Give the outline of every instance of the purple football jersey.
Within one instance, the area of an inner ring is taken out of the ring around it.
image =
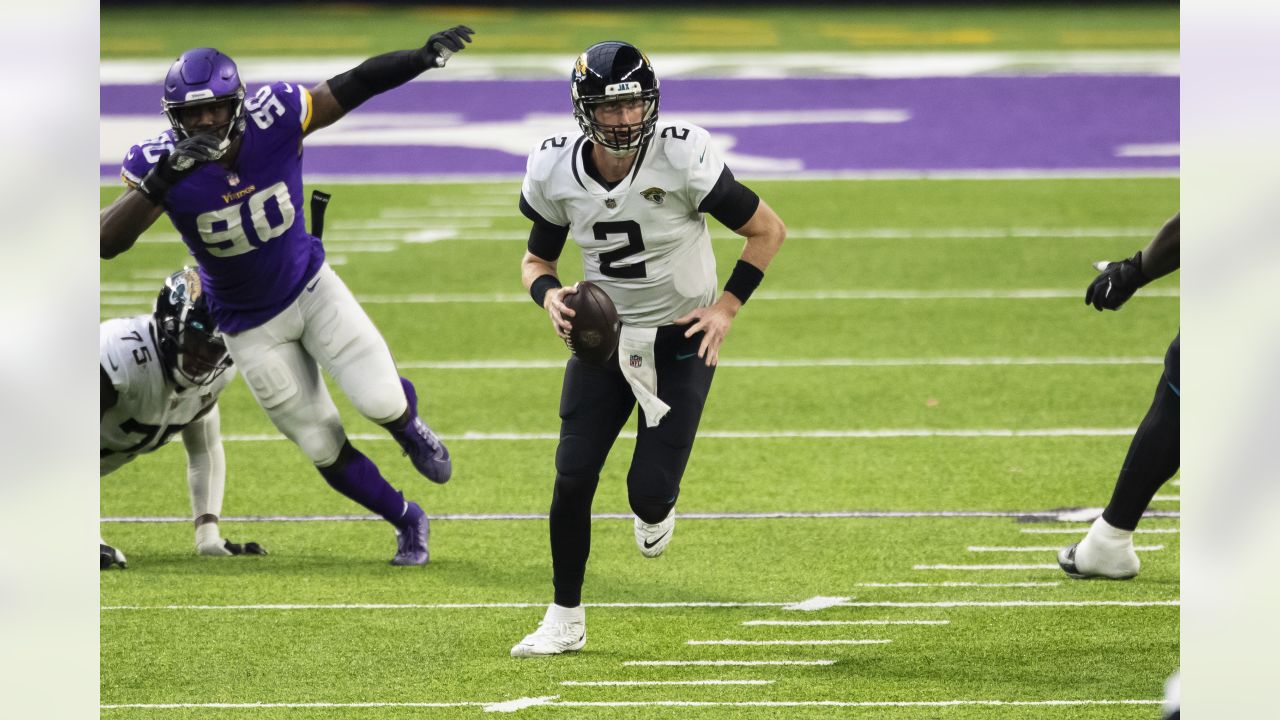
[[[201,166],[169,190],[164,210],[197,261],[213,318],[222,332],[233,333],[258,326],[275,316],[295,299],[325,260],[321,242],[308,233],[305,220],[302,178],[302,136],[311,118],[311,95],[301,86],[279,82],[263,87],[245,102],[246,125],[238,155],[230,169],[213,162]],[[124,160],[122,178],[135,187],[165,152],[172,151],[175,135],[170,129],[158,137],[133,146]]]

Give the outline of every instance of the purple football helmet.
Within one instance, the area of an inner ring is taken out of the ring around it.
[[[213,48],[195,48],[185,52],[174,62],[166,76],[162,106],[179,140],[198,134],[210,132],[209,128],[188,128],[184,121],[192,109],[207,106],[225,105],[229,111],[227,122],[212,127],[212,134],[223,140],[232,140],[245,130],[244,105],[244,87],[240,79],[237,67],[232,59]]]

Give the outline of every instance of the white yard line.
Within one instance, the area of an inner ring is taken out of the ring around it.
[[[1035,553],[1056,552],[1061,549],[1059,546],[1016,546],[1010,547],[988,546],[970,546],[966,549],[970,552],[981,553]],[[1148,546],[1134,546],[1133,549],[1138,552],[1151,551],[1160,551],[1165,549],[1163,545],[1152,545]]]
[[[230,611],[369,610],[497,610],[546,608],[546,601],[533,602],[404,604],[380,603],[304,604],[170,605],[120,605],[99,607],[101,611],[121,612],[144,611]],[[944,600],[927,602],[849,601],[840,603],[838,607],[894,608],[1019,607],[1151,607],[1180,606],[1179,600],[1133,601],[1041,601],[1019,600],[990,601]],[[689,601],[685,602],[644,602],[584,603],[585,607],[598,609],[745,608],[785,608],[794,604],[790,602]],[[719,641],[707,641],[692,644],[704,644]]]
[[[950,437],[957,438],[990,437],[996,438],[1087,437],[1133,436],[1134,428],[1051,428],[1029,429],[997,428],[963,429],[901,428],[897,429],[835,429],[756,431],[729,431],[705,430],[698,433],[698,439],[878,439]],[[469,431],[459,434],[442,434],[440,438],[450,441],[499,441],[510,442],[559,440],[559,433],[490,433]],[[223,436],[223,442],[284,442],[288,440],[282,434],[231,434]],[[359,441],[393,441],[389,434],[353,433],[347,437]]]
[[[757,640],[724,639],[720,640],[688,640],[687,644],[693,646],[821,646],[844,645],[880,645],[892,642],[888,639],[824,639],[788,640]]]
[[[1030,534],[1057,534],[1080,535],[1086,533],[1088,529],[1086,526],[1081,528],[1024,528],[1020,530],[1021,533]],[[1136,534],[1176,534],[1180,533],[1180,528],[1139,528],[1133,531]]]
[[[100,704],[100,710],[134,709],[159,710],[184,709],[234,709],[247,710],[284,708],[307,709],[416,708],[440,708],[481,707],[487,712],[511,713],[534,706],[594,708],[638,707],[845,707],[851,708],[906,707],[1002,706],[1023,707],[1126,706],[1142,706],[1161,705],[1161,699],[1127,699],[1111,700],[1089,699],[1005,700],[964,699],[924,701],[839,701],[835,700],[789,701],[692,701],[670,700],[634,701],[560,701],[558,696],[539,696],[496,702],[363,702],[341,703],[312,702],[180,703],[148,703]]]
[[[752,620],[741,622],[745,626],[835,626],[858,625],[878,626],[901,625],[945,625],[950,624],[950,620],[820,620],[798,621],[772,620]]]
[[[774,684],[775,680],[737,680],[715,679],[703,679],[698,680],[644,681],[563,681],[559,684],[566,686],[588,687],[639,686],[707,686],[730,685],[746,685],[757,686]]]
[[[1055,564],[918,564],[913,566],[913,570],[945,570],[978,571],[1027,570],[1056,570],[1060,567]]]
[[[1023,582],[1001,583],[953,582],[938,582],[934,583],[920,582],[897,582],[893,583],[856,583],[856,587],[879,588],[923,588],[956,587],[995,588],[1043,588],[1060,586],[1061,582]]]
[[[816,596],[788,606],[784,609],[795,611],[810,612],[822,610],[837,606],[841,603],[847,601],[852,598],[846,596]]]
[[[891,602],[855,601],[842,604],[842,607],[892,608],[956,608],[960,607],[1019,608],[1049,607],[1180,607],[1180,600],[1134,601],[1041,601],[1007,600],[1005,601],[941,601]]]
[[[1056,519],[1058,511],[948,510],[858,511],[840,511],[701,512],[680,513],[681,520],[761,520],[784,519],[885,519],[908,518],[985,518]],[[340,515],[280,516],[221,516],[221,522],[321,522],[384,521],[379,515]],[[544,521],[549,517],[544,513],[500,513],[474,514],[458,513],[431,515],[432,521]],[[1058,583],[951,583],[891,583],[885,584],[867,583],[857,585],[861,587],[1032,587],[1054,585]],[[132,523],[190,523],[192,518],[184,516],[110,516],[101,518],[101,522]],[[634,516],[629,513],[594,513],[592,520],[633,520]],[[1147,517],[1177,517],[1179,513],[1172,511],[1147,511]],[[814,601],[819,604],[826,599],[812,598],[804,602]]]
[[[1105,366],[1128,365],[1160,365],[1164,359],[1154,356],[1124,357],[1083,357],[1060,356],[1056,357],[929,357],[907,358],[857,358],[849,357],[803,358],[728,359],[720,361],[718,367],[753,368],[873,367],[921,367],[944,366],[974,367],[995,366]],[[541,370],[546,369],[563,370],[568,360],[564,358],[525,360],[507,359],[436,361],[422,360],[398,361],[397,366],[403,369],[460,370]]]
[[[1065,699],[1061,700],[1014,701],[1008,700],[952,700],[930,701],[843,701],[827,700],[805,701],[584,701],[560,701],[549,704],[556,707],[604,708],[609,707],[838,707],[860,708],[883,707],[940,707],[963,706],[1074,706],[1109,705],[1159,705],[1164,701],[1157,699],[1149,700],[1131,699],[1115,700]]]
[[[623,661],[622,666],[667,667],[683,667],[688,666],[701,667],[740,666],[744,667],[767,666],[828,666],[836,664],[836,660],[826,659],[817,660],[752,660],[748,661],[740,660],[658,660],[636,661]]]
[[[1153,502],[1180,502],[1180,495],[1155,495],[1152,499]]]

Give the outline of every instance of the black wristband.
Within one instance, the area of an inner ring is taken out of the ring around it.
[[[743,260],[738,260],[724,289],[727,292],[731,293],[745,304],[763,278],[764,272],[753,265]]]
[[[412,50],[405,50],[388,53],[370,58],[351,70],[329,79],[327,83],[332,94],[345,111],[351,111],[367,100],[376,95],[404,84],[429,69],[423,48]]]
[[[551,290],[562,287],[562,285],[556,277],[550,274],[544,274],[535,279],[531,284],[530,289],[530,294],[535,303],[540,307],[544,307],[546,293]]]

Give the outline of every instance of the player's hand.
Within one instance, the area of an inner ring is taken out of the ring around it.
[[[160,160],[142,180],[139,190],[157,205],[161,204],[171,188],[204,164],[217,161],[223,157],[230,144],[228,140],[220,140],[210,135],[201,134],[186,138],[176,143],[173,150],[161,156]]]
[[[256,542],[250,542],[242,544],[232,542],[219,537],[211,541],[197,545],[197,551],[199,555],[221,557],[237,555],[268,555],[267,551]]]
[[[429,37],[423,48],[428,68],[444,67],[451,56],[455,53],[465,49],[465,43],[470,43],[473,30],[463,24],[452,28],[435,33]]]
[[[1132,257],[1119,262],[1099,263],[1095,266],[1102,272],[1088,285],[1085,296],[1085,303],[1093,306],[1100,312],[1104,309],[1117,310],[1140,288],[1150,282],[1141,271],[1141,251]]]
[[[547,310],[553,326],[558,336],[568,344],[569,338],[569,333],[572,328],[571,319],[576,312],[564,305],[565,296],[579,292],[576,282],[574,285],[551,289],[546,294],[544,300],[544,306]]]
[[[685,338],[691,337],[699,332],[705,333],[698,350],[698,357],[703,359],[708,367],[715,366],[718,362],[719,349],[731,326],[742,303],[725,293],[712,306],[695,309],[674,321],[677,325],[693,323],[684,333]]]

